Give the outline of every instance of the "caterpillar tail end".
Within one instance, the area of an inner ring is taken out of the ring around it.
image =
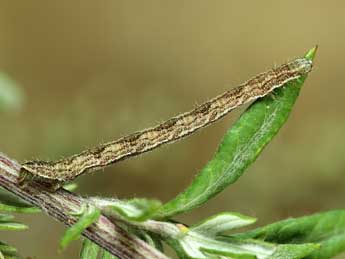
[[[51,192],[55,192],[62,187],[65,183],[58,180],[46,179],[33,174],[27,170],[22,166],[19,173],[18,181],[18,185],[22,188],[24,189],[32,183],[39,185],[39,187],[47,191]]]

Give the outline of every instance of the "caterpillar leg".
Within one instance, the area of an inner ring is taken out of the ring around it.
[[[65,183],[58,180],[52,179],[47,179],[33,174],[23,168],[21,168],[18,180],[18,184],[23,188],[25,188],[29,184],[33,182],[40,185],[43,189],[50,192],[54,192],[61,188]]]

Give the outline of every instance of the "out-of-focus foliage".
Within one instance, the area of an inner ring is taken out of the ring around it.
[[[16,231],[25,230],[29,228],[27,226],[14,220],[12,213],[32,213],[39,212],[40,210],[29,205],[17,199],[12,195],[1,188],[0,189],[0,231]],[[4,242],[0,241],[0,258],[9,259],[14,258],[12,259],[19,258],[16,248]]]
[[[6,73],[0,72],[0,111],[15,111],[19,110],[22,106],[23,102],[23,93],[21,89],[18,85],[16,81],[9,77]]]

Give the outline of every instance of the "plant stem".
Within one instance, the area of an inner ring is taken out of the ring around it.
[[[41,209],[47,214],[53,218],[63,223],[67,226],[73,225],[79,219],[75,216],[71,215],[71,212],[79,211],[82,205],[89,202],[80,196],[65,190],[62,188],[53,193],[46,191],[36,183],[32,182],[23,188],[19,186],[17,180],[19,176],[20,164],[17,162],[0,153],[0,186],[29,203]],[[166,256],[137,237],[126,232],[116,224],[112,223],[106,216],[101,215],[98,221],[83,232],[84,236],[108,251],[112,254],[122,259],[141,259],[139,258],[168,259]]]

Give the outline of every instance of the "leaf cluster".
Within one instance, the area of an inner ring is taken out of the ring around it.
[[[20,200],[14,196],[2,189],[0,189],[0,231],[17,231],[26,230],[28,227],[25,225],[16,221],[14,217],[13,213],[35,213],[40,212],[40,210]],[[0,259],[11,259],[20,258],[16,248],[10,245],[3,241],[0,241]]]

